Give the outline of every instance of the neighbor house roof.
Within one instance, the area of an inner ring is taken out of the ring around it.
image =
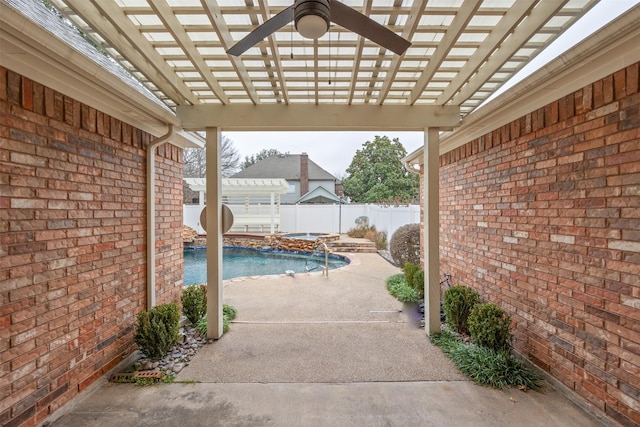
[[[232,178],[283,178],[287,180],[294,181],[300,180],[300,161],[301,155],[297,154],[281,154],[283,155],[271,156],[264,159],[233,175]],[[309,181],[318,180],[328,180],[335,181],[336,177],[331,174],[309,159],[308,164]]]

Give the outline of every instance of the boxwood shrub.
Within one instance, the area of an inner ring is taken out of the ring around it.
[[[183,309],[183,313],[191,323],[192,325],[196,325],[199,320],[206,314],[206,285],[192,285],[184,287],[181,299]]]
[[[134,340],[140,347],[141,351],[152,360],[156,360],[164,357],[167,353],[177,342],[179,330],[179,319],[180,317],[178,305],[174,303],[155,306],[150,311],[143,311],[138,314],[137,319],[137,328]]]
[[[511,320],[509,314],[500,307],[492,303],[485,303],[474,306],[469,316],[468,321],[469,332],[474,343],[478,345],[498,351],[509,351],[511,347],[511,332],[510,334]]]
[[[469,287],[457,285],[446,290],[444,294],[443,308],[446,318],[447,325],[459,333],[469,334],[468,323],[468,318],[474,306],[480,302],[480,298],[478,292]]]

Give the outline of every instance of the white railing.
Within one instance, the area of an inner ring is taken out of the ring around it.
[[[420,223],[420,205],[396,206],[387,206],[356,204],[348,204],[346,205],[279,205],[280,217],[278,230],[292,233],[305,232],[320,232],[345,233],[356,226],[356,218],[367,217],[370,225],[375,225],[378,231],[385,231],[389,240],[398,228],[406,224]],[[184,205],[184,224],[196,229],[199,233],[204,234],[204,230],[200,227],[199,218],[202,207],[195,205]],[[265,230],[269,229],[268,224],[265,224]]]

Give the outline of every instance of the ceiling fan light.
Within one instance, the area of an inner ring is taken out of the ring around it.
[[[311,39],[318,39],[329,30],[330,16],[329,0],[296,0],[294,6],[294,16],[295,26],[297,30],[303,37]]]
[[[307,15],[299,19],[296,27],[299,33],[304,37],[310,39],[317,39],[321,37],[325,34],[328,29],[328,27],[325,21],[322,17],[314,15]]]

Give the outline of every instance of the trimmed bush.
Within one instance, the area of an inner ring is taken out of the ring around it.
[[[137,330],[133,340],[140,346],[142,352],[153,361],[164,357],[167,353],[177,342],[179,330],[179,319],[180,317],[178,305],[174,303],[170,303],[157,306],[148,311],[143,311],[138,314],[137,319]]]
[[[235,309],[235,307],[225,304],[223,304],[223,316],[225,316],[230,320],[234,320],[237,314],[237,309]]]
[[[414,277],[414,276],[420,269],[420,265],[409,262],[406,262],[403,267],[403,271],[408,283],[413,283]]]
[[[465,286],[457,285],[459,286],[453,286],[445,291],[444,295],[443,310],[445,314],[447,325],[459,333],[469,334],[468,323],[468,318],[474,306],[480,302],[479,293],[473,289]]]
[[[403,268],[406,279],[407,284],[417,292],[420,298],[424,298],[424,272],[418,264],[406,263]]]
[[[391,238],[390,245],[390,254],[395,263],[403,268],[406,263],[420,264],[420,224],[407,224],[397,229]]]
[[[404,274],[396,274],[391,276],[386,279],[386,285],[387,289],[391,294],[391,289],[399,285],[406,283],[406,278]]]
[[[237,310],[232,306],[223,303],[223,333],[227,333],[229,330],[229,322],[235,318],[237,314]],[[207,321],[206,317],[202,317],[195,325],[197,331],[202,337],[206,336],[207,332]]]
[[[481,346],[497,351],[501,351],[508,352],[511,347],[511,335],[510,331],[511,325],[511,320],[509,314],[500,307],[492,303],[485,303],[474,306],[470,314],[468,320],[468,324],[469,332],[474,343]]]
[[[196,325],[199,320],[206,314],[206,285],[191,285],[184,288],[181,298],[183,313],[191,323],[192,325]]]
[[[420,269],[415,273],[413,277],[412,286],[416,291],[419,294],[420,298],[424,298],[425,282],[424,270]]]

